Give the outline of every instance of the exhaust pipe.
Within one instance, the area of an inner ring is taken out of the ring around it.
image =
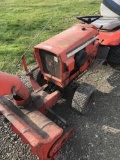
[[[26,103],[24,102],[27,102],[30,97],[30,93],[28,89],[26,87],[22,82],[19,77],[14,75],[3,72],[0,71],[0,96],[9,95],[11,95],[12,94],[14,99],[16,100],[16,103],[19,105],[22,105]],[[19,103],[20,102],[21,102],[23,103]],[[17,102],[18,101],[19,102],[17,103]]]

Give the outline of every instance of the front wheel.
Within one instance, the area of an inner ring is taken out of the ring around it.
[[[95,88],[94,86],[87,84],[81,84],[76,90],[73,97],[72,103],[72,107],[78,111],[82,114],[84,114],[88,112],[90,108],[90,106],[92,102],[94,97],[94,93],[96,89]]]
[[[40,69],[36,69],[33,73],[33,77],[37,82],[40,86],[42,86],[48,82],[46,81],[41,73]]]

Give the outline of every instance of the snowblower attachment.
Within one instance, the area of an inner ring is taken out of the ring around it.
[[[76,24],[66,30],[34,47],[34,58],[35,58],[37,67],[36,67],[30,71],[27,68],[27,64],[23,55],[22,59],[23,65],[26,72],[26,75],[30,77],[30,81],[34,92],[30,93],[23,83],[22,83],[18,77],[6,73],[0,72],[0,111],[12,124],[14,131],[20,135],[24,142],[29,143],[31,147],[33,153],[37,155],[42,160],[53,160],[56,156],[64,143],[70,136],[73,133],[74,127],[66,122],[64,119],[57,115],[51,109],[58,101],[68,85],[87,69],[93,62],[97,54],[99,44],[98,37],[98,32],[97,28],[92,25],[88,24]],[[85,114],[89,109],[90,103],[93,96],[94,88],[86,86],[89,88],[89,95],[87,89],[85,89],[86,93],[87,91],[86,98],[82,98],[84,94],[82,89],[78,86],[79,88],[79,93],[74,95],[73,100],[75,103],[77,94],[78,99],[81,103],[81,107],[75,104],[71,106],[82,114]],[[61,123],[55,123],[45,116],[48,111],[52,116],[56,120]],[[9,95],[12,94],[12,98],[4,95]]]
[[[51,93],[53,94],[44,95],[44,91],[38,91],[31,94],[25,86],[20,80],[17,76],[14,76],[6,73],[0,72],[0,113],[1,113],[11,122],[13,130],[18,134],[19,134],[24,142],[29,144],[31,147],[32,152],[40,158],[40,160],[50,160],[55,158],[63,144],[69,137],[72,133],[73,131],[73,127],[68,127],[65,123],[66,127],[64,130],[49,119],[44,115],[47,111],[47,110],[51,111],[51,108],[47,109],[48,107],[52,107],[58,99],[59,97],[59,92]],[[9,95],[13,94],[12,98],[4,95]]]

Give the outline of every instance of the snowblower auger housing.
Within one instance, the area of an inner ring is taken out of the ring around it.
[[[67,122],[66,125],[65,123],[66,127],[64,130],[53,122],[48,118],[45,115],[46,112],[48,107],[51,112],[51,107],[57,102],[60,97],[60,93],[57,91],[53,93],[47,95],[44,91],[40,89],[40,86],[36,91],[31,94],[25,86],[18,77],[13,75],[1,72],[0,73],[0,113],[2,114],[11,122],[13,131],[21,136],[23,142],[27,143],[30,145],[32,152],[40,158],[40,160],[50,160],[55,158],[59,152],[60,149],[66,140],[69,138],[73,131],[73,126],[67,126]],[[7,96],[9,95],[13,94],[12,95],[14,96]]]

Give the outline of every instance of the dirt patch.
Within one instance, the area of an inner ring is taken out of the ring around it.
[[[95,97],[90,110],[85,116],[80,115],[79,113],[71,108],[71,99],[72,87],[69,87],[65,96],[56,106],[53,110],[56,112],[70,123],[75,124],[76,129],[74,133],[64,146],[61,151],[57,159],[58,160],[97,160],[95,159],[102,160],[120,160],[120,141],[119,143],[120,137],[120,104],[120,72],[115,70],[108,66],[104,66],[100,64],[97,64],[79,80],[78,81],[94,85],[96,88]],[[22,143],[20,138],[12,132],[10,128],[10,124],[3,122],[3,115],[0,118],[0,131],[1,129],[0,136],[0,159],[2,160],[6,159],[15,160],[20,160],[25,159],[34,160],[38,159],[37,157],[32,155],[28,146]]]

